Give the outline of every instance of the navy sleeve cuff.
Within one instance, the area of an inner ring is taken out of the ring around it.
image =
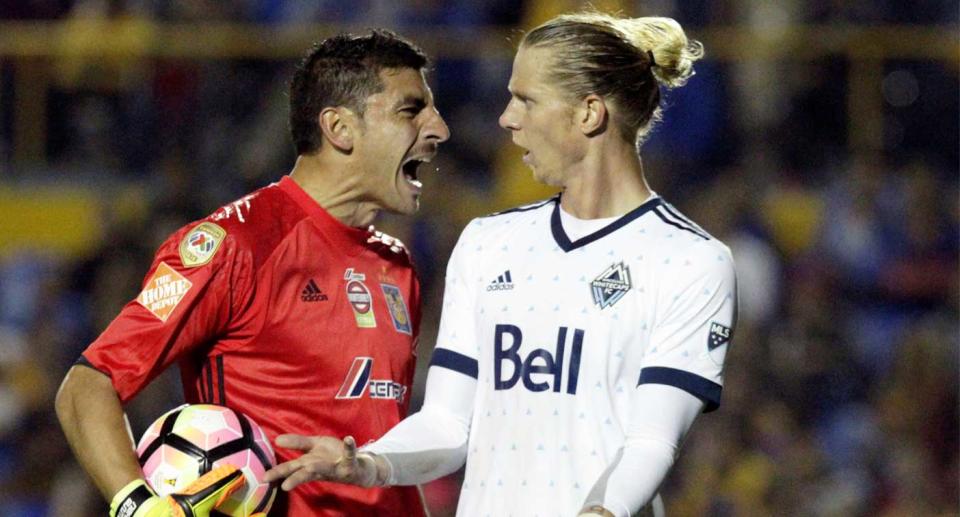
[[[430,366],[437,366],[449,369],[458,372],[476,379],[478,376],[478,364],[477,360],[451,350],[442,348],[436,348],[433,353],[431,360]]]
[[[722,389],[721,385],[695,374],[682,370],[664,367],[647,367],[642,370],[637,385],[646,384],[660,384],[673,386],[689,393],[704,401],[706,405],[704,409],[704,413],[714,411],[719,407]]]

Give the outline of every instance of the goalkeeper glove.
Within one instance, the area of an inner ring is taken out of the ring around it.
[[[158,496],[146,483],[143,479],[137,479],[128,484],[115,495],[110,506],[110,517],[208,517],[211,511],[228,499],[234,492],[242,487],[245,482],[242,472],[232,465],[225,465],[216,468],[200,477],[181,492],[162,497]]]

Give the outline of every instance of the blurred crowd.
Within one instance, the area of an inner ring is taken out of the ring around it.
[[[802,62],[714,60],[708,55],[687,87],[666,93],[664,120],[641,152],[653,188],[733,249],[740,283],[740,320],[729,355],[721,410],[700,417],[662,491],[670,516],[958,516],[960,479],[958,412],[958,266],[960,209],[958,183],[958,62],[899,57],[884,62],[882,75],[883,129],[880,145],[865,148],[850,138],[849,55],[826,55]],[[31,192],[41,198],[35,214],[67,214],[78,205],[90,216],[0,234],[0,289],[0,514],[11,517],[103,515],[103,503],[74,462],[53,414],[52,400],[58,384],[80,353],[138,291],[155,248],[172,230],[286,174],[295,157],[286,132],[285,88],[294,59],[209,59],[64,56],[41,63],[48,82],[40,157],[19,157],[16,112],[23,89],[24,63],[0,53],[0,220],[17,218]],[[461,228],[471,218],[552,193],[533,184],[495,118],[506,102],[511,53],[445,57],[442,48],[426,48],[437,57],[431,78],[438,105],[454,134],[426,175],[422,212],[414,218],[385,217],[377,224],[410,246],[424,284],[425,316],[416,393],[419,397],[438,320],[445,263]],[[416,40],[420,29],[448,31],[448,35],[508,34],[581,4],[573,1],[389,0],[26,0],[0,3],[0,21],[132,20],[142,22],[231,22],[281,26],[311,24],[390,27]],[[655,13],[676,17],[693,37],[710,27],[774,25],[913,25],[957,28],[956,2],[659,1],[593,3],[637,15]],[[164,375],[127,408],[135,436],[180,399],[176,371]],[[459,479],[454,475],[426,487],[434,515],[453,515]],[[29,245],[32,239],[65,244],[47,249]],[[92,36],[80,30],[66,36],[68,43]]]

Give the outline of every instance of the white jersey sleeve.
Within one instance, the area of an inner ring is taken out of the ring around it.
[[[391,468],[390,485],[409,485],[423,483],[450,473],[463,466],[466,459],[467,444],[477,385],[479,349],[474,315],[476,296],[470,278],[469,256],[471,245],[467,227],[461,236],[448,263],[441,324],[428,375],[424,404],[419,412],[403,420],[379,440],[365,447],[366,451],[384,456]]]
[[[478,297],[477,282],[472,281],[476,275],[471,259],[476,245],[471,238],[473,223],[463,231],[451,255],[448,263],[440,326],[436,344],[431,361],[431,367],[442,367],[476,379],[478,374],[479,343],[476,314]]]
[[[704,406],[704,402],[688,393],[669,386],[654,384],[648,384],[636,387],[631,397],[632,414],[626,430],[624,443],[614,459],[593,486],[584,503],[584,507],[602,506],[618,517],[629,517],[651,504],[659,488],[673,464],[683,439]]]
[[[724,358],[735,327],[737,304],[736,280],[733,260],[728,248],[714,241],[702,243],[677,259],[684,262],[683,273],[662,278],[658,291],[656,320],[642,364],[638,384],[667,384],[687,391],[705,402],[705,411],[711,411],[719,406],[722,384]]]
[[[468,438],[476,384],[476,380],[443,368],[433,367],[429,372],[426,389],[425,402],[420,411],[403,420],[378,440],[362,449],[383,456],[390,467],[391,473],[387,485],[413,485],[428,482],[453,472],[463,466],[466,460]]]

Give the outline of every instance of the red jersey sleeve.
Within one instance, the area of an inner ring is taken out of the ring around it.
[[[89,365],[108,375],[122,402],[126,403],[177,359],[215,342],[218,335],[225,331],[250,285],[249,254],[239,252],[235,240],[219,225],[208,221],[189,225],[174,234],[160,247],[146,276],[140,294],[126,305],[100,336],[83,353],[83,358]]]

